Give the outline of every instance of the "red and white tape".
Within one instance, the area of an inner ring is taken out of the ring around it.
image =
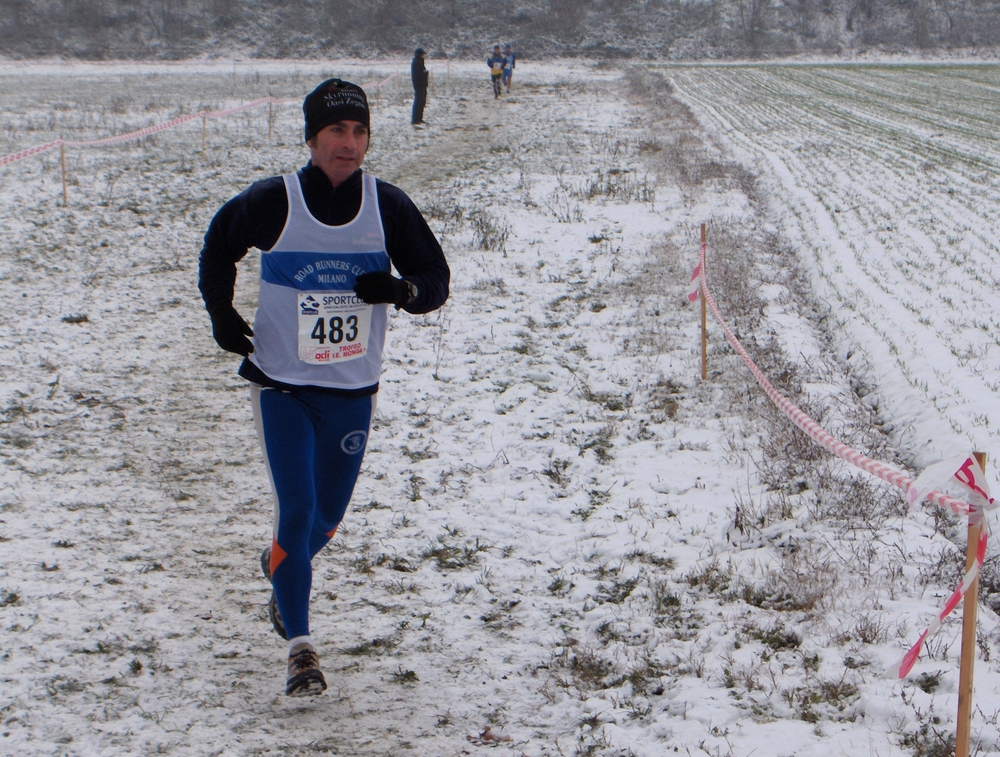
[[[897,678],[904,678],[912,669],[926,638],[937,629],[963,598],[978,574],[985,556],[988,536],[984,512],[996,508],[996,503],[989,495],[985,475],[973,456],[962,456],[944,461],[928,469],[915,480],[894,468],[866,456],[834,438],[792,402],[775,389],[755,363],[732,332],[722,316],[708,287],[705,273],[707,244],[703,242],[700,249],[699,261],[691,277],[692,288],[687,295],[689,301],[696,301],[700,293],[722,328],[728,342],[744,361],[770,400],[805,433],[818,444],[847,462],[903,490],[911,507],[915,506],[925,499],[936,505],[969,516],[970,523],[983,522],[975,563],[949,598],[933,623],[920,637],[899,663],[889,668],[885,674]],[[956,499],[941,493],[935,488],[952,478],[969,490],[971,503]]]
[[[172,128],[198,118],[218,118],[271,103],[277,105],[301,101],[301,97],[279,99],[268,96],[239,106],[217,111],[193,113],[169,121],[117,136],[85,141],[67,141],[60,139],[0,157],[0,166],[18,161],[63,145],[70,147],[98,147],[130,141],[161,131]],[[363,83],[362,87],[380,87],[400,75],[398,71],[383,80]]]
[[[941,627],[945,618],[958,606],[978,576],[984,561],[988,543],[989,531],[985,513],[996,508],[996,503],[990,495],[986,476],[975,457],[957,456],[937,462],[925,469],[906,493],[911,508],[918,505],[927,492],[953,478],[968,490],[970,499],[969,525],[981,524],[973,563],[958,586],[949,597],[931,625],[922,632],[918,639],[901,659],[885,671],[886,678],[904,679],[912,670],[926,639]]]
[[[57,147],[63,143],[61,139],[19,151],[6,156],[0,157],[0,166],[17,161],[27,157],[41,153]]]
[[[171,128],[199,117],[201,114],[190,114],[164,123],[148,127],[132,132],[112,137],[86,141],[66,141],[62,143],[70,147],[93,147],[102,146],[135,140],[151,134]]]
[[[698,300],[701,283],[701,273],[704,268],[700,259],[699,262],[692,273],[689,285],[689,289],[687,295],[688,302],[694,302]],[[702,258],[705,254],[705,245],[703,242],[701,253]]]
[[[212,118],[222,117],[245,110],[261,106],[275,101],[270,97],[265,97],[242,105],[223,110],[205,113],[205,117]]]

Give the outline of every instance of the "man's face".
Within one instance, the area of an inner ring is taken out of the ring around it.
[[[335,187],[352,175],[361,165],[368,148],[369,140],[368,128],[361,122],[350,120],[343,120],[328,125],[315,134],[306,144],[310,147],[312,164],[321,169]]]
[[[499,47],[495,47],[494,49],[494,53],[495,55],[499,55],[500,53],[500,49]]]

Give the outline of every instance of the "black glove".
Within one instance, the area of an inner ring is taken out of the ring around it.
[[[253,335],[252,329],[229,302],[220,302],[212,305],[209,309],[213,330],[213,336],[220,347],[224,350],[245,356],[254,351],[252,343],[247,337]]]
[[[398,310],[410,300],[410,289],[405,281],[394,277],[389,272],[377,271],[360,275],[356,279],[354,290],[361,300],[367,304],[393,303]]]

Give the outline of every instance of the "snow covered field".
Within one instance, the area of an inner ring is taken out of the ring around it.
[[[746,163],[774,177],[770,192],[782,214],[783,228],[806,253],[818,296],[830,306],[836,328],[857,351],[857,360],[879,388],[878,394],[899,441],[920,466],[960,448],[992,449],[1000,435],[1000,230],[1000,140],[996,131],[1000,117],[1000,69],[995,65],[894,65],[866,66],[807,65],[733,68],[691,67],[669,71],[684,97],[714,130],[724,135]]]
[[[522,755],[942,755],[954,728],[958,624],[946,624],[906,684],[881,679],[950,592],[961,568],[965,524],[927,508],[908,514],[895,494],[813,451],[775,417],[714,330],[710,381],[700,382],[696,309],[682,304],[702,222],[710,224],[710,286],[771,377],[839,435],[902,466],[989,444],[996,429],[995,268],[997,153],[986,128],[999,78],[993,68],[675,67],[666,72],[696,116],[671,96],[662,72],[560,64],[518,66],[513,94],[494,103],[483,65],[437,65],[423,130],[409,126],[408,82],[391,81],[378,95],[367,170],[406,189],[437,230],[453,269],[452,299],[440,313],[392,318],[378,417],[351,512],[317,567],[311,624],[331,690],[307,703],[283,697],[284,646],[269,627],[257,557],[269,540],[271,504],[236,358],[216,348],[195,286],[201,235],[218,206],[254,179],[294,169],[306,160],[298,106],[279,107],[269,143],[267,107],[208,122],[204,153],[200,120],[124,146],[68,152],[69,206],[63,207],[58,150],[0,168],[0,213],[7,252],[0,259],[0,749],[0,753],[78,755],[447,755],[499,753]],[[330,74],[368,83],[406,69],[403,61],[383,64],[0,67],[0,155],[55,139],[98,138],[265,96],[298,97]],[[997,615],[982,606],[974,739],[980,755],[1000,753]],[[254,308],[256,260],[243,263],[235,304],[249,318]],[[988,572],[984,600],[1000,588]]]

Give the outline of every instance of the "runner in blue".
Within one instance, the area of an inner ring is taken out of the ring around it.
[[[510,93],[512,80],[513,70],[515,66],[515,55],[512,51],[511,45],[507,44],[504,49],[504,64],[502,76],[502,82],[507,93]]]
[[[261,555],[261,566],[273,589],[268,608],[274,630],[289,642],[286,694],[306,697],[327,689],[308,625],[313,559],[334,535],[345,514],[358,477],[375,408],[390,304],[416,315],[437,309],[447,300],[450,274],[441,247],[413,202],[399,189],[360,171],[369,144],[370,116],[366,95],[358,85],[332,78],[307,95],[303,107],[310,162],[296,173],[258,181],[223,206],[211,222],[201,254],[199,284],[219,347],[245,357],[238,373],[249,381],[254,418],[274,498],[274,523],[271,544]],[[262,250],[258,308],[252,329],[232,305],[237,266],[252,246]]]

